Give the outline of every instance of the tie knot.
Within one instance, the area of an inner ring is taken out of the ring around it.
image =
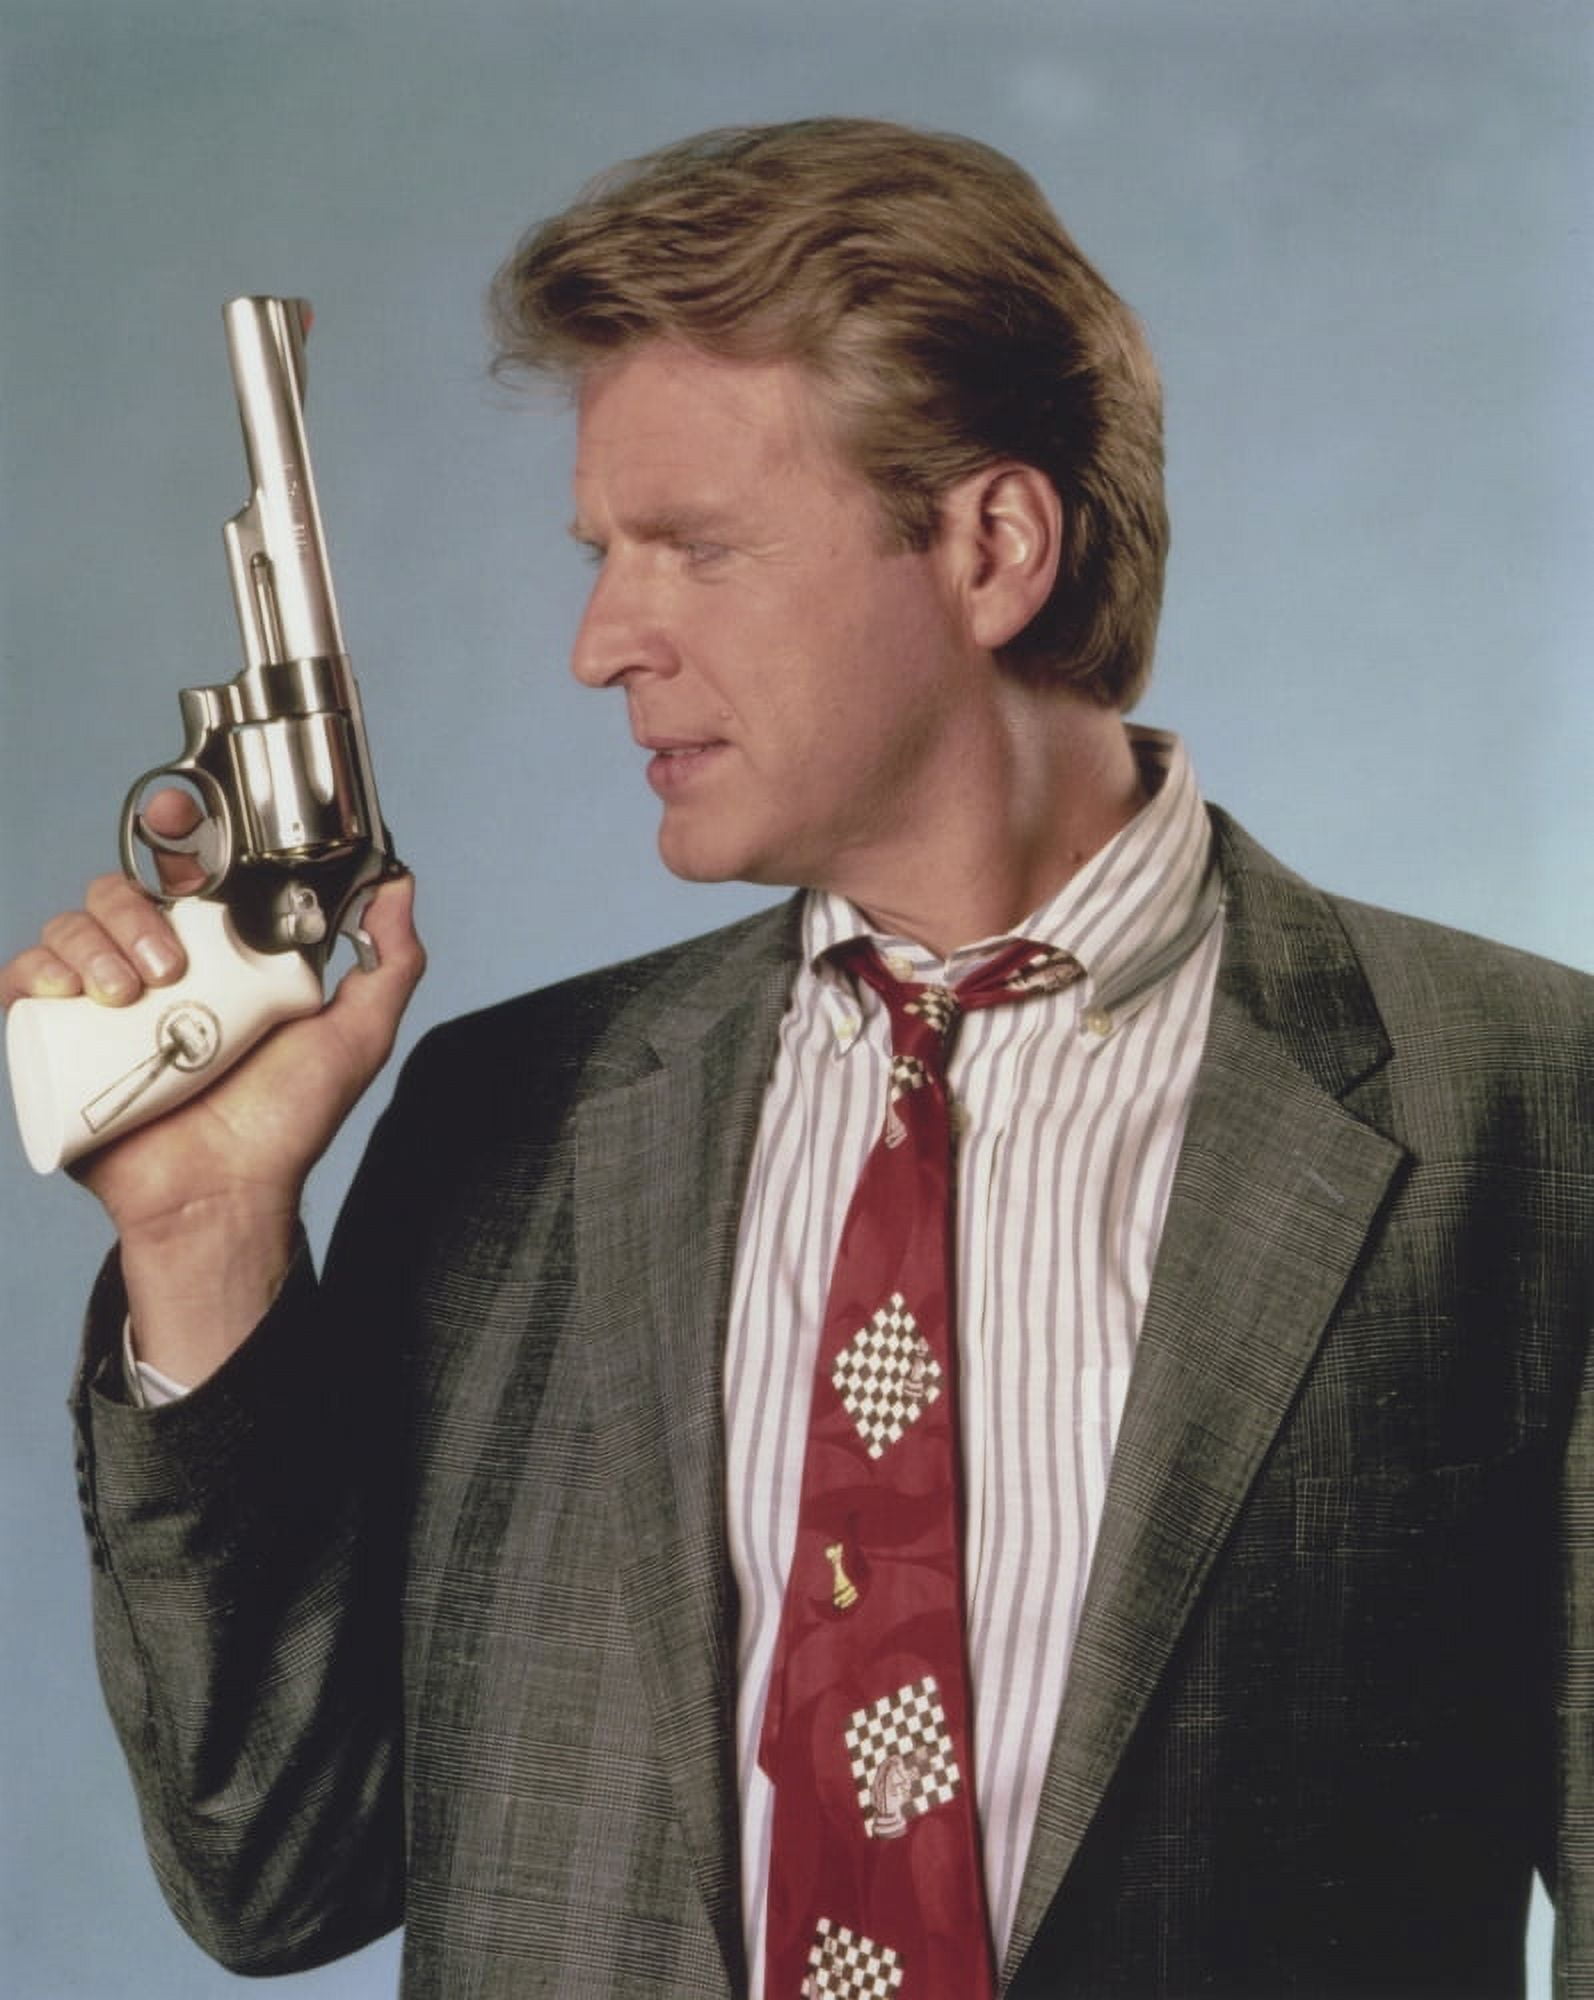
[[[907,984],[896,981],[885,973],[895,991],[880,989],[896,1024],[897,1010],[921,1022],[943,1043],[948,1042],[964,1007],[956,989],[940,984]]]
[[[1036,994],[1057,994],[1084,976],[1084,966],[1069,952],[1061,952],[1049,944],[1031,944],[1024,937],[1006,945],[955,985],[899,979],[888,970],[870,938],[852,938],[832,952],[835,964],[879,993],[896,1025],[905,1015],[945,1041],[962,1015],[982,1006],[1001,1006],[1010,1000],[1027,1000]]]
[[[896,1050],[926,1054],[926,1044],[944,1059],[963,1013],[1066,989],[1083,976],[1083,968],[1068,952],[1020,939],[1005,946],[957,984],[900,982],[887,968],[871,940],[859,938],[836,948],[834,962],[879,992],[889,1011]]]

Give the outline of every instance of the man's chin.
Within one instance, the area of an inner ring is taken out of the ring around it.
[[[658,853],[666,869],[679,880],[707,885],[738,882],[767,887],[798,887],[794,874],[777,869],[767,858],[708,842],[673,837],[667,821],[658,835]]]
[[[736,868],[727,857],[697,843],[672,840],[666,830],[661,830],[658,841],[659,856],[667,870],[678,879],[689,882],[711,884],[739,879]]]

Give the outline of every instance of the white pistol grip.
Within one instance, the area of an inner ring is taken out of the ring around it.
[[[177,983],[147,989],[135,1004],[114,1008],[87,998],[25,998],[12,1003],[7,1020],[7,1057],[22,1141],[31,1167],[45,1174],[195,1096],[235,1063],[274,1025],[318,1011],[324,999],[319,975],[300,952],[258,953],[238,938],[224,904],[196,896],[176,898],[166,912],[187,951],[188,967]]]

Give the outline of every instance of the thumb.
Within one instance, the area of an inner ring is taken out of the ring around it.
[[[380,884],[364,913],[363,926],[375,949],[377,964],[368,971],[356,966],[345,972],[323,1016],[329,1027],[334,1027],[359,1067],[373,1075],[390,1053],[401,1016],[426,968],[426,953],[414,925],[415,881],[407,872]]]

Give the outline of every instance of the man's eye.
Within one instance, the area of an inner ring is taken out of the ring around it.
[[[728,552],[725,546],[714,542],[695,540],[686,540],[679,544],[680,551],[690,567],[703,567],[722,559]]]

